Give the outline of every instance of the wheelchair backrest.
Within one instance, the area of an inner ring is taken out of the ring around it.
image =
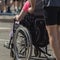
[[[45,22],[44,18],[42,19],[39,18],[34,16],[35,15],[29,15],[29,14],[24,18],[25,19],[20,22],[20,23],[27,28],[28,28],[32,36],[32,39],[33,45],[38,45],[36,46],[44,47],[48,45],[49,43],[49,39],[47,31],[45,26]]]
[[[35,24],[36,31],[35,29],[36,33],[37,31],[36,36],[36,44],[40,47],[44,47],[48,45],[49,44],[49,40],[48,33],[45,26],[45,20],[36,19]]]

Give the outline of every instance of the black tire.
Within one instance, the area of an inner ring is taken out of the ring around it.
[[[13,57],[14,57],[13,49],[13,45],[12,40],[13,42],[13,36],[10,40],[10,42],[9,42],[11,46],[10,51],[10,56]]]
[[[21,60],[23,60],[23,56],[24,58],[24,60],[30,60],[31,55],[32,51],[32,46],[31,37],[29,32],[28,29],[21,25],[20,25],[17,30],[16,30],[14,39],[15,43],[14,42],[15,46],[14,44],[15,47],[14,47],[17,52],[16,51],[17,56],[15,57],[20,57]],[[20,35],[21,35],[21,36],[20,37]]]
[[[11,44],[10,55],[12,57],[14,57],[13,46],[13,44]]]

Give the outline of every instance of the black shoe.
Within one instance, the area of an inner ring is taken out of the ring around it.
[[[15,12],[18,13],[19,12],[18,9],[15,9]]]
[[[10,9],[10,7],[8,7],[7,13],[12,13]]]
[[[0,10],[0,14],[1,13],[4,11]]]

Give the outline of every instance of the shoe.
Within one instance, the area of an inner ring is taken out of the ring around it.
[[[7,10],[7,13],[12,13],[11,10]]]
[[[8,48],[9,49],[10,49],[9,42],[6,42],[4,45],[4,47]]]
[[[8,7],[7,12],[8,13],[12,13],[10,9],[10,7]]]
[[[18,12],[22,11],[21,10],[20,6],[18,9]]]
[[[18,13],[18,9],[15,9],[15,12]]]
[[[3,10],[3,13],[6,13],[6,10]]]

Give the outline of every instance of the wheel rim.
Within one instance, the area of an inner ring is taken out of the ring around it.
[[[25,35],[23,31],[18,31],[17,35],[16,36],[16,45],[18,53],[19,58],[22,60],[23,60],[24,57],[24,60],[29,60],[29,56],[28,56],[30,53],[30,48],[28,40],[27,42],[28,39],[26,35]]]

